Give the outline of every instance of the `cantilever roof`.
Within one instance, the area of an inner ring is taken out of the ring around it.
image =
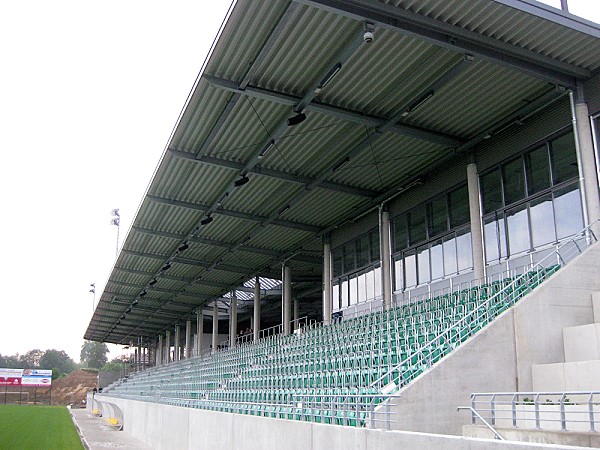
[[[309,297],[320,293],[322,235],[372,208],[425,174],[478,144],[483,138],[553,102],[580,81],[594,76],[600,67],[600,27],[534,2],[522,0],[399,0],[386,2],[374,0],[237,0],[183,110],[103,292],[84,338],[123,344],[140,336],[151,339],[256,275],[279,279],[284,259],[292,266],[295,295]],[[288,119],[302,112],[307,120],[289,127]],[[365,26],[375,31],[373,43],[363,42]]]

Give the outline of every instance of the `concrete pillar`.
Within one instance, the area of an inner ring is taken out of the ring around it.
[[[186,323],[185,345],[185,358],[187,359],[191,357],[192,355],[192,324],[191,320],[187,320]]]
[[[174,341],[174,356],[173,360],[176,362],[180,360],[180,341],[181,343],[180,326],[178,325],[175,326]]]
[[[467,165],[467,182],[469,202],[470,223],[471,237],[472,254],[474,273],[474,279],[479,280],[485,278],[485,265],[483,239],[480,195],[479,178],[478,180],[477,166],[474,162]]]
[[[216,299],[213,306],[212,327],[212,353],[215,353],[217,349],[218,345],[218,305]]]
[[[235,291],[232,293],[230,307],[230,312],[229,343],[230,348],[232,348],[236,345],[237,331],[237,299]]]
[[[197,311],[197,333],[196,352],[197,357],[201,354],[203,346],[204,324],[204,317],[201,309]]]
[[[137,372],[139,368],[138,353],[138,347],[135,347],[134,350],[134,370]]]
[[[600,199],[599,195],[596,162],[591,128],[588,107],[583,97],[582,90],[578,90],[576,98],[571,93],[575,139],[577,152],[580,181],[580,187],[582,198],[584,212],[585,226],[593,224],[600,219]],[[598,224],[595,224],[594,231],[598,231]]]
[[[326,239],[323,244],[323,295],[323,321],[325,325],[331,324],[332,318],[332,294],[333,290],[332,285],[332,270],[331,247],[330,240]]]
[[[163,336],[159,334],[156,360],[156,364],[158,365],[162,365],[163,363]]]
[[[283,334],[288,336],[291,332],[291,316],[292,312],[291,295],[291,268],[285,264],[283,267],[284,276],[282,293],[283,299]]]
[[[164,360],[166,364],[170,363],[171,361],[171,334],[170,330],[166,330],[165,345],[165,356]]]
[[[389,212],[380,207],[379,231],[380,235],[380,253],[381,267],[383,302],[384,310],[390,310],[392,303],[391,264],[391,254],[390,231]]]
[[[260,311],[261,307],[260,300],[261,295],[260,294],[260,282],[259,277],[256,277],[254,291],[254,298],[253,321],[253,326],[252,324],[254,342],[257,342],[259,338],[260,324],[260,316],[261,312]]]
[[[293,321],[294,327],[293,325],[293,330],[295,330],[299,328],[299,301],[297,297],[294,297],[293,302]]]

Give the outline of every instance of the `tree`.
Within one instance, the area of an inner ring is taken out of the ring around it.
[[[43,356],[45,352],[39,349],[35,349],[27,352],[19,357],[19,361],[22,368],[27,369],[33,369],[40,368],[40,361]]]
[[[94,341],[88,341],[86,340],[82,346],[80,357],[81,363],[85,365],[86,367],[99,369],[103,367],[108,361],[107,354],[109,350],[106,344]]]
[[[46,351],[40,359],[40,367],[44,369],[57,369],[61,373],[68,374],[75,370],[77,366],[74,361],[70,358],[66,352],[52,349]]]
[[[19,360],[19,356],[18,354],[14,355],[8,355],[4,356],[0,354],[0,368],[21,368]]]

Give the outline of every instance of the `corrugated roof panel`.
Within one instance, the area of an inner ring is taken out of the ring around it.
[[[238,242],[243,238],[248,235],[249,232],[257,226],[257,222],[226,216],[218,213],[218,211],[213,216],[214,221],[205,226],[201,226],[199,230],[196,234],[197,236],[227,242]]]
[[[250,182],[240,188],[236,188],[228,198],[226,202],[227,209],[248,213],[260,216],[268,217],[279,209],[282,205],[286,203],[291,196],[303,189],[302,185],[268,177],[251,174],[249,174]]]
[[[284,251],[291,250],[296,244],[312,235],[312,233],[306,231],[293,229],[271,224],[264,228],[264,232],[252,238],[248,243],[248,245],[280,251]]]
[[[167,232],[181,234],[187,234],[190,230],[194,228],[202,215],[202,212],[183,207],[158,203],[151,200],[147,200],[147,204],[140,208],[133,225],[143,228],[153,229],[157,231]]]
[[[232,252],[228,251],[221,259],[224,264],[247,268],[249,271],[256,270],[264,266],[268,265],[272,258],[271,257],[255,253],[239,251]]]
[[[212,269],[209,271],[204,271],[202,274],[202,279],[212,281],[223,283],[230,283],[232,287],[236,285],[241,278],[243,274],[216,269]]]
[[[301,203],[296,203],[288,210],[282,214],[280,218],[305,223],[321,227],[325,227],[340,218],[348,212],[368,201],[369,200],[351,195],[323,189],[316,188],[311,191],[303,198]]]
[[[132,230],[128,237],[126,244],[124,248],[128,250],[143,252],[150,248],[152,249],[152,253],[163,254],[167,254],[173,251],[181,240],[136,231],[137,230]]]
[[[387,133],[334,173],[329,179],[335,182],[346,183],[351,181],[362,187],[378,191],[384,191],[393,187],[400,181],[424,168],[446,150],[438,145],[391,133]]]
[[[188,249],[180,254],[181,257],[192,259],[211,262],[216,260],[222,257],[227,252],[226,248],[219,246],[214,246],[202,244],[191,241],[190,240]]]
[[[453,83],[444,87],[437,92],[428,100],[406,117],[406,122],[410,124],[438,130],[446,133],[470,138],[483,131],[511,113],[517,110],[551,88],[547,83],[535,79],[483,61],[477,61],[455,79]]]
[[[175,158],[169,165],[162,177],[160,185],[153,184],[149,190],[148,194],[160,197],[189,202],[205,204],[210,206],[216,201],[226,185],[234,179],[237,172],[231,169],[219,166],[211,165],[183,159]]]

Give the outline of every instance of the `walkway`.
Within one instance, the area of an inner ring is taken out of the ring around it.
[[[104,450],[108,448],[121,449],[138,449],[151,450],[151,447],[134,438],[125,431],[117,431],[109,425],[100,417],[90,416],[86,409],[71,409],[70,411],[74,422],[78,430],[87,449],[92,450]]]

